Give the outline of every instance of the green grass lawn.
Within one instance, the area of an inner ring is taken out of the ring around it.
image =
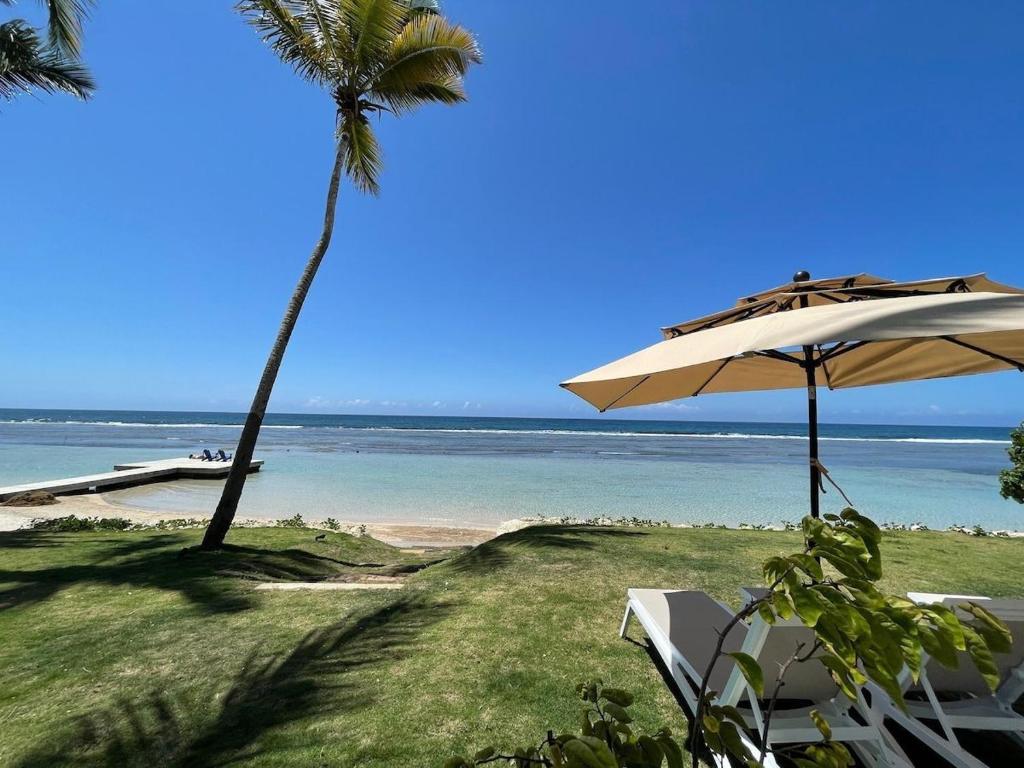
[[[637,693],[636,716],[642,726],[684,728],[684,721],[645,650],[616,636],[627,586],[703,589],[735,605],[739,586],[758,583],[759,565],[767,556],[796,550],[799,534],[747,531],[546,526],[506,535],[467,552],[406,554],[374,540],[302,529],[238,529],[231,533],[232,550],[178,557],[182,548],[199,542],[201,531],[60,534],[31,532],[0,533],[0,766],[119,765],[415,766],[439,766],[452,751],[537,741],[549,727],[565,731],[578,721],[573,685],[594,676]],[[1024,596],[1023,540],[979,539],[940,533],[886,533],[883,548],[889,589]],[[255,579],[354,579],[363,574],[408,575],[398,591],[255,592]],[[451,558],[422,568],[445,553]]]

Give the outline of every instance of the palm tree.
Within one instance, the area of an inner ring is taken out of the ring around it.
[[[84,99],[90,96],[95,86],[87,70],[78,60],[81,49],[81,31],[91,0],[41,0],[48,12],[48,40],[44,44],[36,31],[24,20],[16,19],[0,24],[0,98],[11,101],[17,96],[38,89],[48,93],[63,91]],[[12,6],[15,0],[0,0],[0,5]]]
[[[330,244],[341,177],[345,175],[359,191],[377,195],[382,164],[380,150],[368,117],[384,112],[399,115],[429,103],[455,104],[466,100],[462,79],[471,64],[480,62],[480,51],[471,33],[436,13],[436,3],[411,0],[243,0],[238,7],[282,61],[292,66],[301,78],[328,91],[335,103],[335,158],[329,182],[322,231],[288,304],[250,408],[221,497],[203,540],[203,548],[220,548],[235,515],[271,393],[290,337],[309,289]]]

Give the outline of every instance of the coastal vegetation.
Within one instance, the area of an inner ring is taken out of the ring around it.
[[[202,530],[61,532],[28,530],[0,533],[0,674],[6,683],[0,694],[0,764],[17,766],[199,764],[440,766],[451,754],[472,753],[484,743],[533,744],[548,730],[578,723],[577,683],[595,678],[637,695],[629,710],[636,733],[686,732],[686,722],[643,647],[619,639],[617,632],[628,587],[653,586],[703,590],[738,608],[738,588],[761,581],[760,563],[802,547],[802,532],[550,524],[523,529],[466,550],[401,551],[368,537],[291,527],[238,528],[230,546],[214,551],[192,550]],[[909,590],[1016,596],[1024,590],[1019,567],[1024,540],[933,532],[881,531],[886,570],[879,587],[895,595]],[[272,592],[254,589],[260,581],[380,580],[399,580],[400,590]]]
[[[1011,445],[1007,450],[1009,455],[1011,466],[1000,473],[1001,495],[1005,498],[1024,504],[1024,422],[1011,432]]]
[[[238,7],[272,51],[304,80],[329,92],[335,107],[335,148],[322,231],[289,301],[251,405],[234,456],[234,462],[204,540],[204,548],[221,547],[236,512],[260,430],[283,357],[307,295],[332,239],[341,176],[348,178],[356,190],[377,195],[383,157],[369,118],[386,113],[397,116],[431,103],[451,105],[467,100],[462,80],[470,65],[480,61],[481,53],[472,34],[439,14],[429,3],[394,0],[243,0]]]
[[[91,0],[46,0],[42,3],[49,14],[45,41],[39,32],[24,19],[12,19],[0,24],[0,99],[9,101],[19,96],[38,90],[48,93],[65,92],[82,99],[89,98],[95,87],[92,77],[80,60],[82,36],[82,25],[91,4]],[[14,6],[14,0],[0,0],[0,5]]]

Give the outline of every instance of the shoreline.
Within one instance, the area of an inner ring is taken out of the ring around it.
[[[30,507],[0,506],[0,531],[10,531],[25,528],[35,519],[51,519],[73,515],[80,517],[114,517],[123,518],[135,523],[151,525],[162,521],[188,519],[193,519],[205,522],[209,516],[194,514],[173,514],[149,511],[136,507],[109,501],[103,492],[60,496],[57,504]],[[431,547],[476,546],[502,533],[501,527],[447,526],[408,522],[346,521],[339,521],[339,532],[356,533],[363,527],[367,535],[396,547]],[[239,518],[234,523],[241,526],[274,526],[281,518]],[[327,529],[320,520],[307,520],[308,527]]]
[[[338,521],[338,528],[329,528],[316,518],[305,521],[307,527],[369,536],[395,547],[443,547],[476,546],[501,535],[534,525],[568,524],[573,525],[623,525],[621,521],[602,518],[591,520],[545,517],[512,518],[496,526],[457,526],[430,524],[420,522]],[[100,492],[84,494],[60,496],[57,504],[30,507],[0,506],[0,532],[26,528],[35,519],[51,519],[73,515],[80,517],[120,517],[139,524],[151,525],[164,521],[188,519],[204,524],[209,517],[202,515],[188,515],[149,511],[118,502],[111,502]],[[1024,538],[1024,531],[980,529],[981,533],[974,532],[969,526],[944,529],[921,528],[915,525],[894,528],[882,523],[883,530],[944,532],[1008,538]],[[699,525],[680,523],[669,526],[678,528],[759,531],[786,531],[779,525],[753,526],[744,524],[733,526],[709,524]],[[236,525],[249,527],[274,526],[284,518],[236,518]],[[658,522],[650,527],[663,527]]]

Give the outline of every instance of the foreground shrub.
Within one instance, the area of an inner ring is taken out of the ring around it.
[[[958,607],[971,619],[963,621],[952,608],[942,605],[919,605],[902,596],[882,593],[877,585],[882,576],[881,530],[874,522],[848,507],[841,515],[825,515],[822,520],[808,516],[802,522],[805,545],[802,552],[768,559],[762,566],[767,594],[748,603],[719,633],[719,641],[705,674],[690,732],[690,744],[694,768],[703,746],[720,756],[746,766],[762,766],[773,749],[764,745],[771,717],[786,674],[795,664],[823,664],[844,695],[855,701],[859,689],[871,681],[900,707],[905,708],[900,676],[907,669],[916,683],[925,653],[944,666],[957,667],[959,653],[965,651],[993,691],[999,680],[993,654],[1009,652],[1013,640],[1005,625],[979,604],[967,602]],[[764,699],[766,675],[756,660],[745,653],[722,653],[725,637],[741,622],[756,615],[769,624],[795,617],[815,632],[813,647],[797,647],[789,660],[769,673],[778,683],[766,705],[764,732],[749,733],[745,720],[733,707],[716,706],[705,684],[716,664],[726,655],[732,657],[758,699]],[[798,765],[837,768],[855,765],[844,744],[832,740],[829,725],[816,711],[810,714],[822,737],[799,752],[787,747],[785,755]],[[762,746],[755,755],[740,739],[740,731]]]
[[[471,759],[456,755],[444,763],[445,768],[466,768],[493,763],[505,763],[516,767],[541,766],[548,768],[583,768],[591,766],[598,768],[683,768],[683,752],[666,727],[652,735],[637,735],[631,726],[632,718],[628,710],[634,699],[633,695],[621,689],[602,687],[602,681],[597,681],[577,685],[577,693],[585,704],[582,709],[580,735],[565,733],[556,737],[551,730],[539,745],[521,747],[508,754],[501,753],[494,746],[481,749]]]

